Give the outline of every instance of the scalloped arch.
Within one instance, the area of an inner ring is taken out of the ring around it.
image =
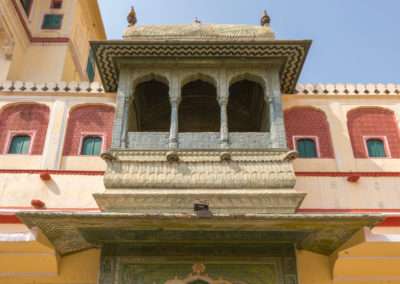
[[[217,81],[212,75],[203,73],[202,72],[198,72],[193,74],[185,76],[182,80],[180,85],[180,89],[181,89],[187,84],[194,81],[199,80],[212,84],[216,89],[217,90],[219,89],[219,85],[218,85]]]
[[[228,87],[230,87],[234,84],[240,81],[245,80],[246,80],[259,84],[262,88],[265,94],[266,88],[266,87],[264,79],[258,75],[252,73],[246,72],[245,73],[241,73],[243,74],[236,75],[230,78],[229,81]]]

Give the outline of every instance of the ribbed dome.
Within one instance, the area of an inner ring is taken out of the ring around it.
[[[242,25],[216,24],[210,24],[195,23],[191,24],[165,25],[137,26],[128,26],[124,32],[123,38],[126,40],[157,40],[180,41],[188,40],[223,41],[233,41],[231,40],[240,41],[240,40],[247,41],[252,40],[259,41],[274,40],[275,38],[274,32],[270,27],[264,26]]]

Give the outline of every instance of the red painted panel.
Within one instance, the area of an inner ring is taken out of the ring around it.
[[[379,137],[384,136],[386,137],[390,152],[390,156],[393,158],[400,158],[400,141],[399,128],[396,122],[394,114],[388,110],[377,108],[358,108],[347,113],[347,124],[353,151],[355,158],[368,158],[368,154],[366,148],[364,136],[375,136]]]
[[[6,146],[9,130],[18,133],[18,131],[34,131],[31,151],[31,155],[41,155],[43,151],[49,119],[50,110],[47,106],[36,104],[17,104],[15,105],[7,106],[0,112],[0,153],[6,154],[7,150]]]
[[[80,144],[82,143],[82,133],[93,133],[102,134],[103,142],[103,149],[108,150],[111,145],[112,132],[114,119],[114,108],[109,106],[93,105],[88,105],[75,108],[70,113],[65,139],[63,155],[68,156],[79,155]]]
[[[329,129],[329,125],[326,118],[325,114],[321,111],[310,107],[294,107],[284,111],[284,116],[288,147],[291,149],[295,148],[293,144],[293,136],[314,136],[318,137],[318,143],[320,158],[334,158],[334,154],[331,137]]]

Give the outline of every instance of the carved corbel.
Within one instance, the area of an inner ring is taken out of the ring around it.
[[[1,22],[0,25],[0,46],[2,46],[3,52],[6,60],[10,60],[12,59],[12,55],[14,43],[14,40],[6,30],[3,24]]]

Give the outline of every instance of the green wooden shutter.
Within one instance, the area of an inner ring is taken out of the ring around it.
[[[379,139],[369,139],[368,141],[367,139],[368,156],[371,157],[387,157],[386,154],[383,141]]]
[[[91,53],[90,51],[89,54],[88,58],[86,71],[88,76],[89,81],[92,82],[93,82],[95,74],[95,69]]]
[[[98,137],[92,137],[94,138],[93,153],[92,155],[100,155],[102,142],[102,139]]]
[[[17,136],[13,137],[9,151],[10,154],[27,154],[29,150],[30,140],[30,136]]]
[[[102,139],[99,137],[86,137],[83,142],[81,154],[84,155],[99,155],[101,151]]]
[[[300,158],[315,158],[317,157],[316,153],[315,144],[313,140],[309,139],[301,139],[297,140],[297,149]]]
[[[61,27],[62,16],[60,15],[55,15],[49,14],[44,16],[44,19],[42,27],[44,29],[60,29]]]
[[[32,4],[32,0],[20,0],[21,2],[21,4],[27,16],[29,16],[30,12],[30,9]]]

